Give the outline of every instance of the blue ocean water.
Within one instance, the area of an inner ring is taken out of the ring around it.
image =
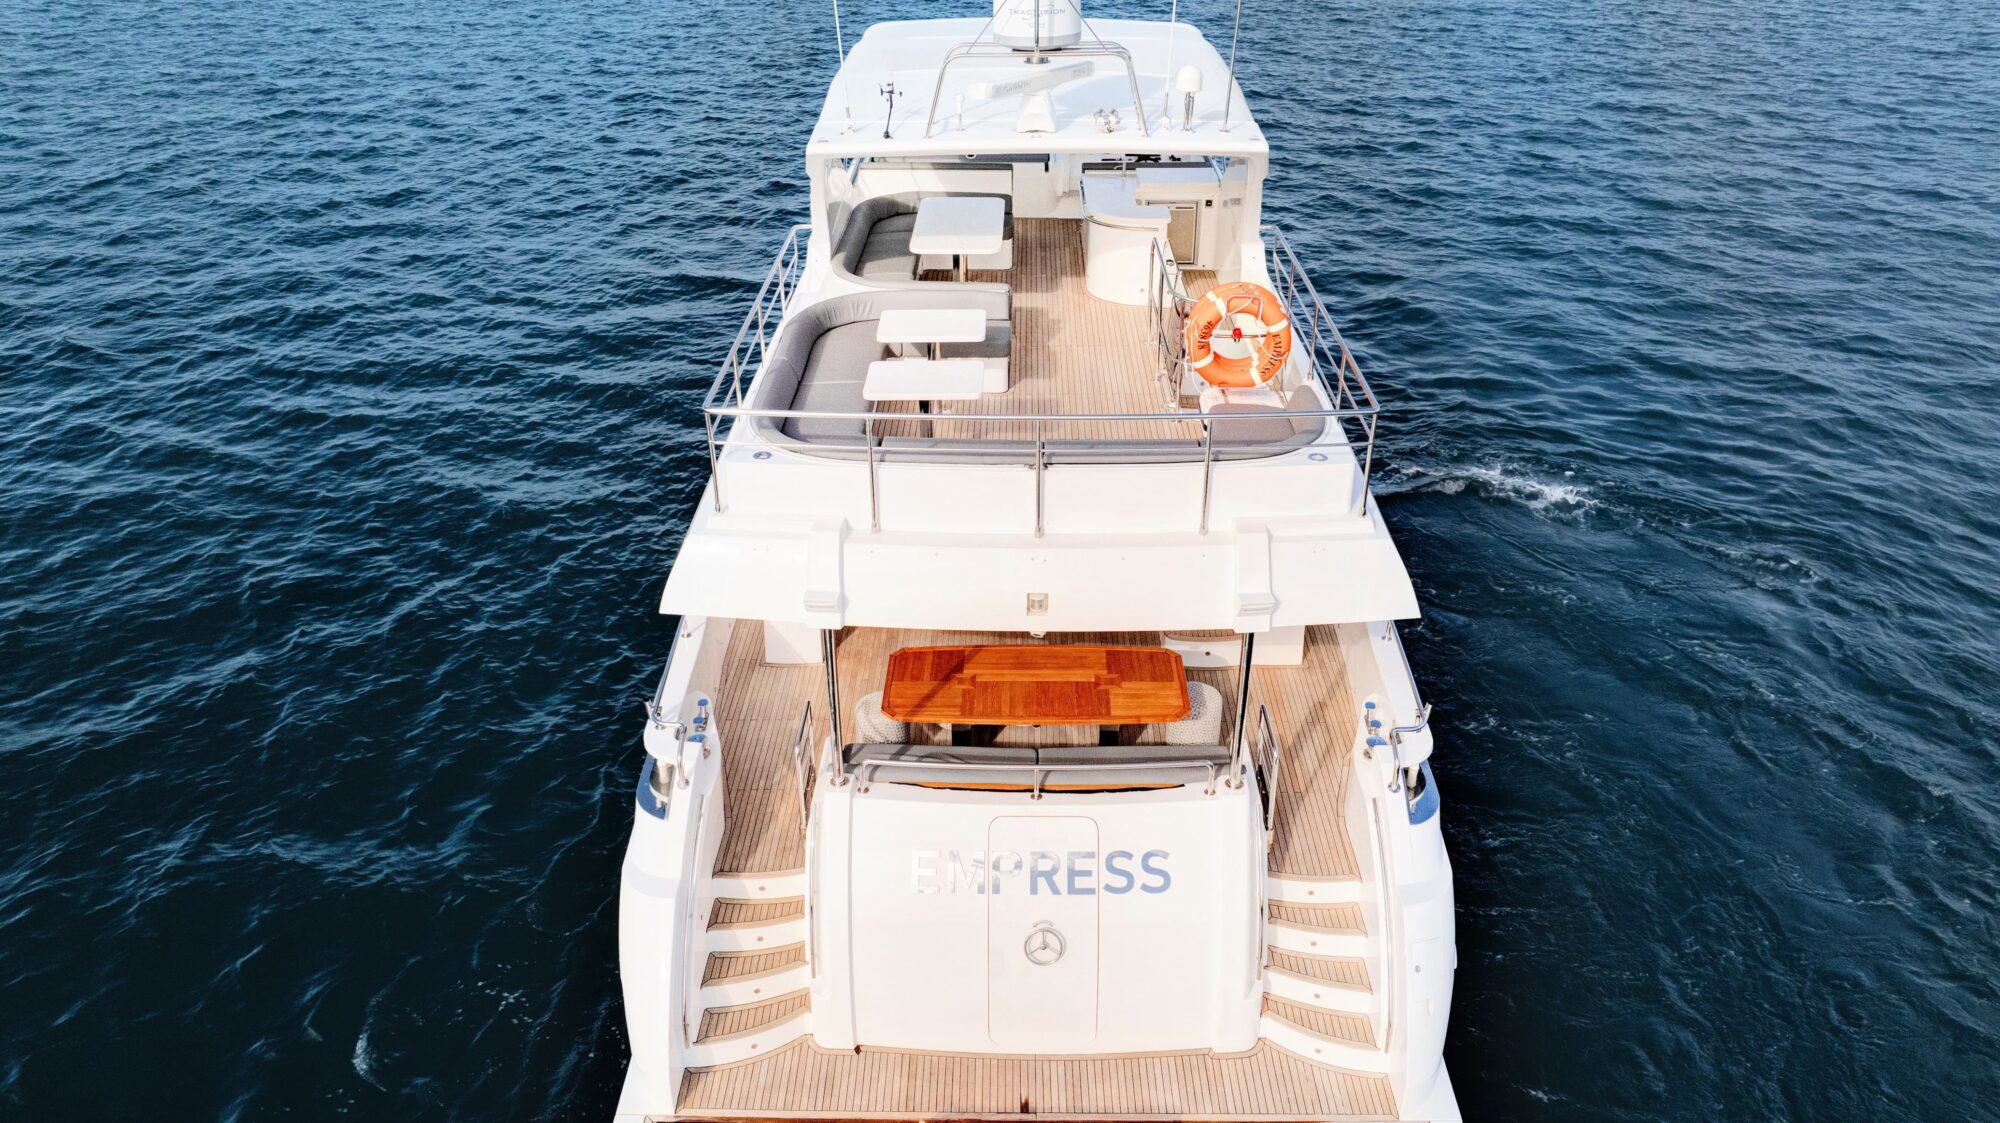
[[[605,1119],[625,1054],[615,959],[615,886],[638,759],[638,701],[670,642],[651,606],[705,471],[694,406],[785,225],[805,209],[799,150],[834,57],[829,13],[820,5],[546,0],[147,0],[107,5],[11,0],[0,11],[0,1117]],[[1248,0],[1241,75],[1279,154],[1269,213],[1288,230],[1387,405],[1380,487],[1428,612],[1407,643],[1437,713],[1437,770],[1458,879],[1460,961],[1449,1060],[1468,1119],[2000,1119],[2000,691],[2000,20],[1977,3]],[[975,14],[979,4],[846,4],[846,27],[915,14]],[[1231,4],[1186,2],[1181,16],[1226,37]],[[1163,18],[1167,4],[1114,3],[1090,11]]]

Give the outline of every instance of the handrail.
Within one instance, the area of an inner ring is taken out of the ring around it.
[[[1157,238],[1152,241],[1152,262],[1149,269],[1149,315],[1153,326],[1157,368],[1156,375],[1163,383],[1165,402],[1177,407],[1186,367],[1184,340],[1185,322],[1194,304],[1186,292],[1180,264],[1169,256],[1165,243]],[[1176,321],[1170,326],[1168,322],[1170,316]]]
[[[1194,769],[1202,770],[1206,777],[1204,795],[1214,795],[1217,766],[1213,761],[1161,761],[1157,762],[1052,764],[1030,763],[988,763],[908,760],[873,760],[860,763],[861,785],[860,792],[865,794],[876,773],[882,769],[938,770],[982,772],[1027,772],[1032,774],[1031,799],[1040,800],[1045,778],[1049,773]]]
[[[693,634],[684,616],[677,624],[669,653],[652,696],[644,702],[649,722],[654,728],[673,733],[676,743],[673,771],[679,776],[680,786],[684,788],[691,785],[691,774],[684,759],[690,731],[688,722],[681,720],[665,720],[667,684],[682,642]],[[653,778],[655,793],[660,795],[661,770],[656,767]]]
[[[1315,379],[1336,406],[1343,400],[1356,409],[1364,451],[1361,466],[1360,514],[1366,515],[1379,404],[1337,326],[1326,313],[1324,305],[1281,229],[1266,223],[1259,228],[1267,246],[1267,270],[1279,294],[1289,307],[1295,338],[1303,332],[1307,346],[1299,348],[1313,366]]]
[[[1400,661],[1407,675],[1417,719],[1414,724],[1392,727],[1388,734],[1392,743],[1400,745],[1403,735],[1422,731],[1427,727],[1432,707],[1422,701],[1418,685],[1400,637],[1400,632],[1393,621],[1388,621],[1385,629],[1389,637],[1395,643]]]
[[[717,399],[727,385],[729,395],[724,404],[743,401],[743,374],[750,361],[747,345],[753,325],[756,329],[756,359],[760,364],[768,350],[771,334],[782,317],[803,266],[800,232],[810,232],[810,224],[794,224],[789,229],[716,376],[702,402],[711,469],[711,501],[717,513],[724,510],[715,418],[727,415],[718,410]]]
[[[1267,850],[1274,844],[1278,786],[1282,761],[1282,747],[1275,734],[1268,707],[1260,703],[1258,719],[1264,744],[1266,805],[1264,818],[1267,840]]]
[[[812,704],[810,698],[804,704],[793,747],[794,774],[800,790],[802,818],[802,829],[809,820],[811,807],[810,780],[811,772],[806,761],[806,744],[811,731],[812,713]]]
[[[980,43],[976,41],[956,44],[948,50],[939,67],[922,138],[929,139],[933,134],[946,73],[953,63],[969,59],[1014,59],[1020,57],[1015,49],[996,43]],[[1109,57],[1121,60],[1126,68],[1135,117],[1139,123],[1142,136],[1150,136],[1150,125],[1144,110],[1135,66],[1129,51],[1120,45],[1100,40],[1094,45],[1081,43],[1061,48],[1045,48],[1043,54],[1067,57]]]

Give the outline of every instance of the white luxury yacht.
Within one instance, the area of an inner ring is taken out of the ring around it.
[[[1411,582],[1368,489],[1377,401],[1282,234],[1260,218],[1270,153],[1223,53],[1184,23],[1086,20],[1069,0],[999,0],[991,17],[880,23],[847,48],[805,149],[811,221],[772,235],[779,250],[703,403],[711,472],[659,604],[679,630],[648,712],[620,902],[620,963],[632,1055],[617,1118],[1457,1119],[1442,1054],[1455,969],[1453,898],[1426,720],[1394,623],[1419,613]]]

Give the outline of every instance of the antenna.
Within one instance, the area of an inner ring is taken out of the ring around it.
[[[854,128],[851,85],[844,73],[844,37],[841,25],[839,0],[832,0],[834,27],[836,35],[837,61],[837,74],[840,74],[847,131],[852,132]]]
[[[1055,130],[1050,93],[1054,88],[1085,77],[1095,69],[1090,62],[1079,62],[1050,68],[1030,76],[1003,83],[976,83],[968,89],[969,96],[988,100],[1023,95],[1024,101],[1016,127],[1018,132],[1051,132]]]
[[[1234,77],[1237,52],[1237,41],[1241,23],[1242,0],[1236,0],[1234,24],[1232,30],[1232,37],[1229,72],[1225,90],[1225,108],[1221,131],[1227,133],[1230,126],[1230,115],[1233,104],[1236,85]]]

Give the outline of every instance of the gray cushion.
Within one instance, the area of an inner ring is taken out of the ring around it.
[[[865,278],[914,280],[917,272],[918,258],[908,247],[915,222],[915,215],[893,215],[875,223],[867,237],[855,272]]]
[[[1208,415],[1214,419],[1216,448],[1277,445],[1296,446],[1313,443],[1320,435],[1326,419],[1315,417],[1287,417],[1256,405],[1221,402]],[[1310,390],[1298,389],[1286,398],[1286,408],[1301,409],[1319,408],[1319,399]]]
[[[1012,196],[983,192],[907,192],[871,197],[851,207],[830,258],[835,272],[857,283],[906,291],[943,287],[961,293],[971,290],[1007,291],[1005,284],[989,282],[926,282],[914,280],[918,259],[908,251],[909,232],[913,230],[918,203],[929,194],[953,197],[998,197],[1006,204],[1002,236],[1013,238]]]
[[[888,348],[875,340],[876,320],[866,320],[827,329],[813,342],[795,395],[788,409],[828,412],[865,412],[868,406],[862,394],[868,364],[889,356]],[[845,419],[789,418],[781,428],[788,435],[801,440],[860,444],[865,422]]]

